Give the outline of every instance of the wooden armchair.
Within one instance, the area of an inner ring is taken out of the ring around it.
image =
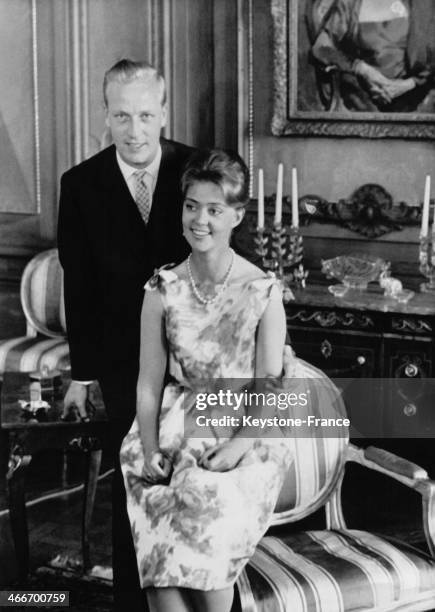
[[[28,372],[46,367],[50,369],[56,368],[69,369],[69,348],[66,339],[66,330],[63,297],[63,282],[62,269],[59,262],[57,249],[50,249],[35,256],[27,265],[22,275],[20,293],[21,303],[27,324],[27,331],[26,336],[0,340],[0,372],[11,371]]]
[[[260,542],[254,555],[237,582],[241,612],[352,612],[371,611],[375,612],[435,610],[435,481],[430,480],[424,469],[387,451],[372,447],[362,450],[349,443],[346,434],[338,438],[324,437],[318,432],[310,437],[294,437],[294,460],[283,488],[274,524],[280,528],[272,528]],[[341,502],[341,489],[346,466],[351,461],[386,475],[421,494],[423,513],[423,529],[430,554],[404,542],[390,539],[370,532],[348,528],[344,519]],[[298,521],[324,506],[327,526],[324,530],[298,531],[293,528],[286,530],[282,525]],[[319,395],[315,410],[319,413],[336,412],[336,408],[328,409],[328,397]],[[315,390],[315,383],[311,382],[311,391]]]

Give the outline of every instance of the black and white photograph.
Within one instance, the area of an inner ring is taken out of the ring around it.
[[[0,609],[105,612],[432,612],[435,606],[435,0],[0,0],[0,399]]]

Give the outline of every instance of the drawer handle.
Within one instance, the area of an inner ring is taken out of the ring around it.
[[[325,338],[321,344],[320,351],[325,359],[327,359],[331,356],[333,351],[331,343],[327,340]]]
[[[358,365],[364,365],[366,362],[366,358],[362,355],[361,355],[357,357],[357,361]]]
[[[405,375],[408,377],[416,377],[419,371],[418,367],[414,364],[410,363],[411,364],[407,364],[405,368]]]
[[[411,403],[407,404],[406,404],[403,409],[403,414],[404,412],[405,416],[410,417],[415,416],[417,412],[417,407],[415,404]]]

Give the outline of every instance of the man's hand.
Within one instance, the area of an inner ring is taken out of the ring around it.
[[[86,406],[86,402],[88,395],[88,386],[75,381],[72,381],[69,386],[64,398],[63,414],[62,417],[66,418],[74,405],[77,409],[81,418],[86,420],[88,417]]]

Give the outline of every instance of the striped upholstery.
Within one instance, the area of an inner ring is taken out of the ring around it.
[[[50,337],[64,337],[66,333],[66,327],[63,294],[63,274],[58,257],[57,249],[51,249],[34,257],[25,268],[21,283],[21,302],[28,323],[40,333]]]
[[[332,612],[405,610],[431,610],[435,608],[435,561],[412,547],[397,542],[393,544],[382,538],[367,532],[354,530],[338,531],[308,531],[290,535],[282,539],[268,536],[262,539],[253,557],[238,581],[242,612]]]
[[[276,508],[274,525],[299,520],[313,512],[324,504],[335,487],[344,465],[344,452],[348,442],[348,431],[343,429],[341,437],[324,437],[322,428],[307,427],[303,429],[299,428],[289,432],[289,438],[293,448],[294,461],[291,465]],[[288,416],[303,419],[310,415],[322,418],[345,416],[345,408],[338,390],[327,376],[322,371],[299,359],[297,363],[294,378],[286,380],[287,390],[297,393],[302,389],[308,391],[311,402],[304,408],[299,405],[289,410]],[[300,383],[301,389],[295,388]]]
[[[57,338],[27,337],[25,336],[16,338],[0,341],[0,372],[11,371],[28,372],[39,370],[46,365],[50,369],[69,369],[69,347],[67,341],[62,338]]]
[[[29,336],[0,340],[0,373],[6,371],[19,371],[26,372],[36,370],[46,366],[50,369],[56,368],[63,369],[69,369],[69,348],[66,339],[66,328],[63,295],[63,280],[62,269],[59,262],[57,249],[52,249],[36,255],[27,265],[22,276],[20,293],[22,306],[27,322]]]

